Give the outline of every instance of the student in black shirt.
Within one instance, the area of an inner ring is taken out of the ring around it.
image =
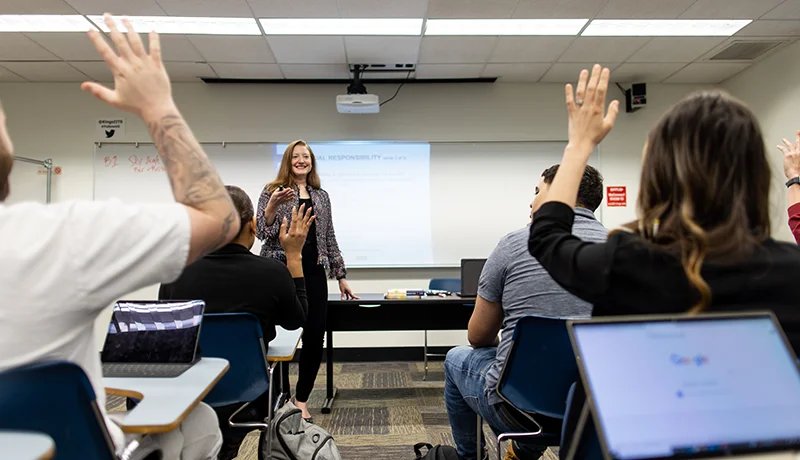
[[[260,257],[250,252],[255,240],[256,227],[252,202],[246,193],[239,187],[225,186],[241,218],[240,233],[231,243],[204,257],[186,268],[178,280],[170,284],[160,285],[159,300],[186,299],[200,299],[206,302],[206,313],[244,312],[253,314],[260,319],[265,343],[275,338],[275,325],[291,330],[301,327],[306,321],[308,306],[302,266],[302,253],[309,229],[314,220],[311,209],[293,209],[291,224],[287,226],[286,219],[281,226],[279,238],[287,257],[286,265],[275,259]],[[220,460],[235,458],[244,437],[223,436],[223,447],[218,455]],[[269,402],[267,392],[251,404],[249,413],[245,417],[249,419],[261,419],[266,416]],[[228,406],[215,409],[221,427],[227,427],[227,420],[238,407]]]
[[[620,104],[611,102],[606,115],[605,100],[610,71],[596,65],[589,80],[587,71],[582,71],[574,96],[571,84],[566,87],[569,118],[569,142],[559,169],[549,189],[546,201],[533,217],[528,250],[566,290],[594,304],[593,315],[641,314],[770,309],[775,313],[795,350],[800,352],[800,303],[797,299],[797,275],[800,271],[800,249],[797,245],[774,241],[770,236],[769,201],[771,173],[761,132],[754,114],[742,103],[720,92],[702,92],[691,95],[671,108],[651,131],[645,148],[638,202],[638,219],[610,235],[606,243],[585,243],[571,234],[577,190],[590,154],[612,128]]]

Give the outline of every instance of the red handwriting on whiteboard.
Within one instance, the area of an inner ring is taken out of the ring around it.
[[[114,167],[118,166],[117,160],[117,156],[106,156],[104,159],[104,166],[108,168],[109,167],[113,168]]]
[[[167,170],[161,160],[160,156],[153,156],[149,155],[145,156],[132,155],[128,158],[130,165],[134,172],[140,173],[149,172],[163,172]]]

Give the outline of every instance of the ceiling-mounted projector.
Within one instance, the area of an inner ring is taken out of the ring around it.
[[[355,114],[364,114],[379,113],[380,109],[379,96],[367,94],[367,90],[361,81],[361,76],[364,66],[358,65],[353,66],[353,77],[349,86],[348,86],[346,95],[337,95],[336,100],[337,111],[340,113]]]

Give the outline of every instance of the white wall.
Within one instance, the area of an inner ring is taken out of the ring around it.
[[[773,181],[770,210],[774,237],[786,241],[794,241],[788,226],[785,180],[782,165],[782,154],[776,147],[784,137],[794,141],[794,132],[800,128],[800,81],[797,77],[800,73],[800,41],[772,55],[724,83],[722,87],[749,105],[759,119],[768,152],[772,161]]]
[[[336,114],[333,97],[345,89],[340,85],[226,85],[176,84],[173,91],[178,104],[200,141],[288,141],[298,138],[309,140],[515,141],[522,140],[567,140],[566,117],[561,84],[490,84],[406,85],[396,99],[382,108],[382,114],[367,116],[351,116]],[[54,176],[53,201],[92,198],[92,157],[94,149],[96,118],[127,118],[126,141],[149,141],[145,126],[133,117],[105,106],[80,91],[77,84],[0,83],[0,95],[9,119],[9,127],[18,155],[36,158],[53,158],[55,164],[63,168],[62,176]],[[603,222],[609,228],[633,219],[640,169],[641,150],[649,129],[665,109],[695,88],[681,85],[649,85],[648,107],[634,114],[621,114],[615,129],[600,147],[600,166],[606,185],[628,186],[628,208],[603,208]],[[425,287],[431,277],[458,277],[457,269],[381,269],[377,270],[353,270],[348,278],[356,292],[381,292],[394,287]],[[339,333],[336,339],[336,346],[419,346],[422,342],[422,332],[392,333]],[[430,345],[449,345],[466,342],[464,331],[430,333]],[[394,86],[369,85],[369,90],[385,97],[394,92]],[[151,287],[130,297],[154,298],[156,291]],[[502,187],[503,177],[486,178],[491,187]],[[542,171],[530,171],[531,190]],[[622,96],[615,89],[610,97]]]

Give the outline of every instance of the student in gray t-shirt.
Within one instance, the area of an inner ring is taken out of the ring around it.
[[[468,325],[468,336],[471,346],[456,347],[448,353],[445,362],[445,400],[449,419],[459,455],[464,460],[476,459],[476,414],[480,414],[495,432],[520,432],[534,429],[526,419],[497,395],[495,387],[509,349],[513,331],[519,318],[526,315],[566,318],[582,318],[591,316],[592,306],[563,290],[528,252],[529,226],[504,236],[486,262],[481,275],[475,309]],[[573,233],[585,241],[604,242],[608,232],[593,214],[602,201],[603,191],[602,175],[591,166],[587,166],[578,192]],[[505,458],[525,460],[539,458],[547,446],[515,442],[510,449],[511,456]],[[556,165],[544,171],[536,192],[536,197],[530,206],[532,216],[543,199],[558,169]],[[560,429],[560,421],[536,418],[545,428]],[[502,327],[502,334],[498,344],[498,333]]]

